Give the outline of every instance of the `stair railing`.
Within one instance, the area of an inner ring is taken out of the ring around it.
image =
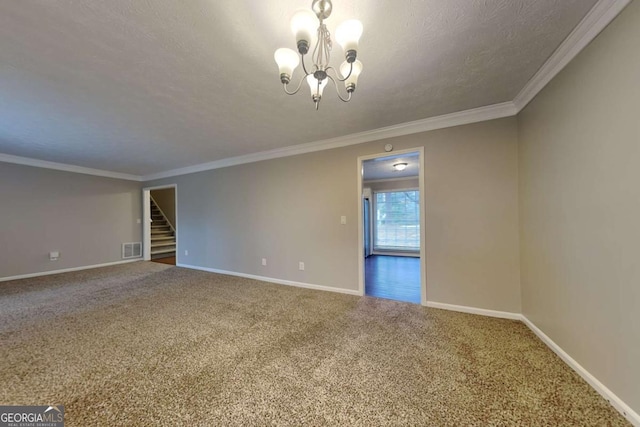
[[[175,228],[168,218],[159,205],[153,198],[154,197],[150,195],[150,199],[153,203],[158,209],[162,215],[164,219],[170,227],[171,229],[174,233],[176,232]],[[152,217],[151,219],[151,223],[153,223]]]

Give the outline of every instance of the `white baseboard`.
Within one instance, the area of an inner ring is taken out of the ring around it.
[[[635,427],[640,427],[640,415],[636,412],[576,361],[523,314],[441,303],[427,300],[426,307],[441,309],[504,319],[520,320],[528,327],[555,353],[568,365],[575,371],[593,388],[601,395],[622,415]],[[350,290],[279,279],[185,264],[178,263],[177,267],[185,268],[252,279],[272,283],[309,289],[333,292],[357,296],[362,296],[358,290]],[[142,258],[133,259],[93,265],[20,275],[0,278],[0,282],[57,274],[128,263],[142,261]]]
[[[517,320],[521,321],[538,336],[538,338],[542,341],[568,365],[575,371],[595,390],[601,395],[624,417],[635,427],[640,427],[640,415],[637,413],[616,395],[570,356],[525,316],[519,313],[506,312],[483,309],[479,308],[427,301],[426,306],[428,307],[448,310],[493,317]]]
[[[568,365],[575,371],[594,389],[601,395],[622,415],[635,427],[640,427],[640,415],[637,413],[609,389],[583,367],[542,331],[524,315],[520,315],[521,320],[555,353]]]
[[[175,265],[179,267],[203,271],[214,273],[239,277],[262,281],[272,283],[303,288],[324,291],[334,292],[351,295],[360,296],[360,292],[357,290],[351,290],[331,287],[287,280],[267,277],[236,272],[210,268],[179,263]]]
[[[49,271],[43,272],[32,273],[20,275],[5,277],[0,277],[0,282],[30,278],[57,274],[90,269],[110,266],[134,262],[142,261],[142,258],[134,258],[136,259],[131,259],[113,262],[92,265],[69,268]]]
[[[447,310],[492,317],[516,320],[521,320],[522,316],[520,313],[507,312],[464,306],[435,302],[431,301],[427,301],[426,304],[427,307]]]

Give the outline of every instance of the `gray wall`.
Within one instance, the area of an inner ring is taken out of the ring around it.
[[[178,183],[179,263],[352,290],[358,287],[358,243],[357,215],[360,198],[357,192],[357,156],[384,153],[384,143],[392,142],[397,150],[420,147],[425,147],[425,173],[427,298],[432,301],[520,313],[518,218],[517,122],[514,117],[325,151],[225,168],[144,183],[149,186]],[[306,271],[298,271],[298,261],[305,261]],[[346,215],[348,223],[340,226],[340,215]],[[268,259],[268,266],[260,266],[263,257]]]
[[[165,189],[151,190],[150,194],[153,198],[159,207],[165,215],[170,223],[175,227],[176,226],[175,213],[176,212],[175,205],[175,188],[167,188]]]
[[[561,73],[557,76],[519,116],[520,138],[520,195],[523,313],[579,363],[634,409],[640,411],[640,201],[640,2],[633,3]]]
[[[141,241],[141,225],[135,223],[141,216],[141,183],[4,163],[0,163],[0,252],[0,278],[112,262],[121,260],[121,246],[123,242]],[[49,261],[48,255],[50,251],[61,251],[59,261]]]

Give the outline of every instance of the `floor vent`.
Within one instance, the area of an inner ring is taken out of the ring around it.
[[[133,242],[129,243],[122,243],[122,259],[134,258],[138,258],[142,256],[142,247],[141,242]]]

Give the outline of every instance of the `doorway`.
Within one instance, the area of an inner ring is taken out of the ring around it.
[[[177,184],[163,186],[143,188],[143,260],[157,262],[176,266],[177,260],[178,237],[177,220]]]
[[[424,170],[423,147],[358,158],[359,230],[358,258],[359,262],[359,291],[364,295],[426,305],[426,282],[424,212]]]

